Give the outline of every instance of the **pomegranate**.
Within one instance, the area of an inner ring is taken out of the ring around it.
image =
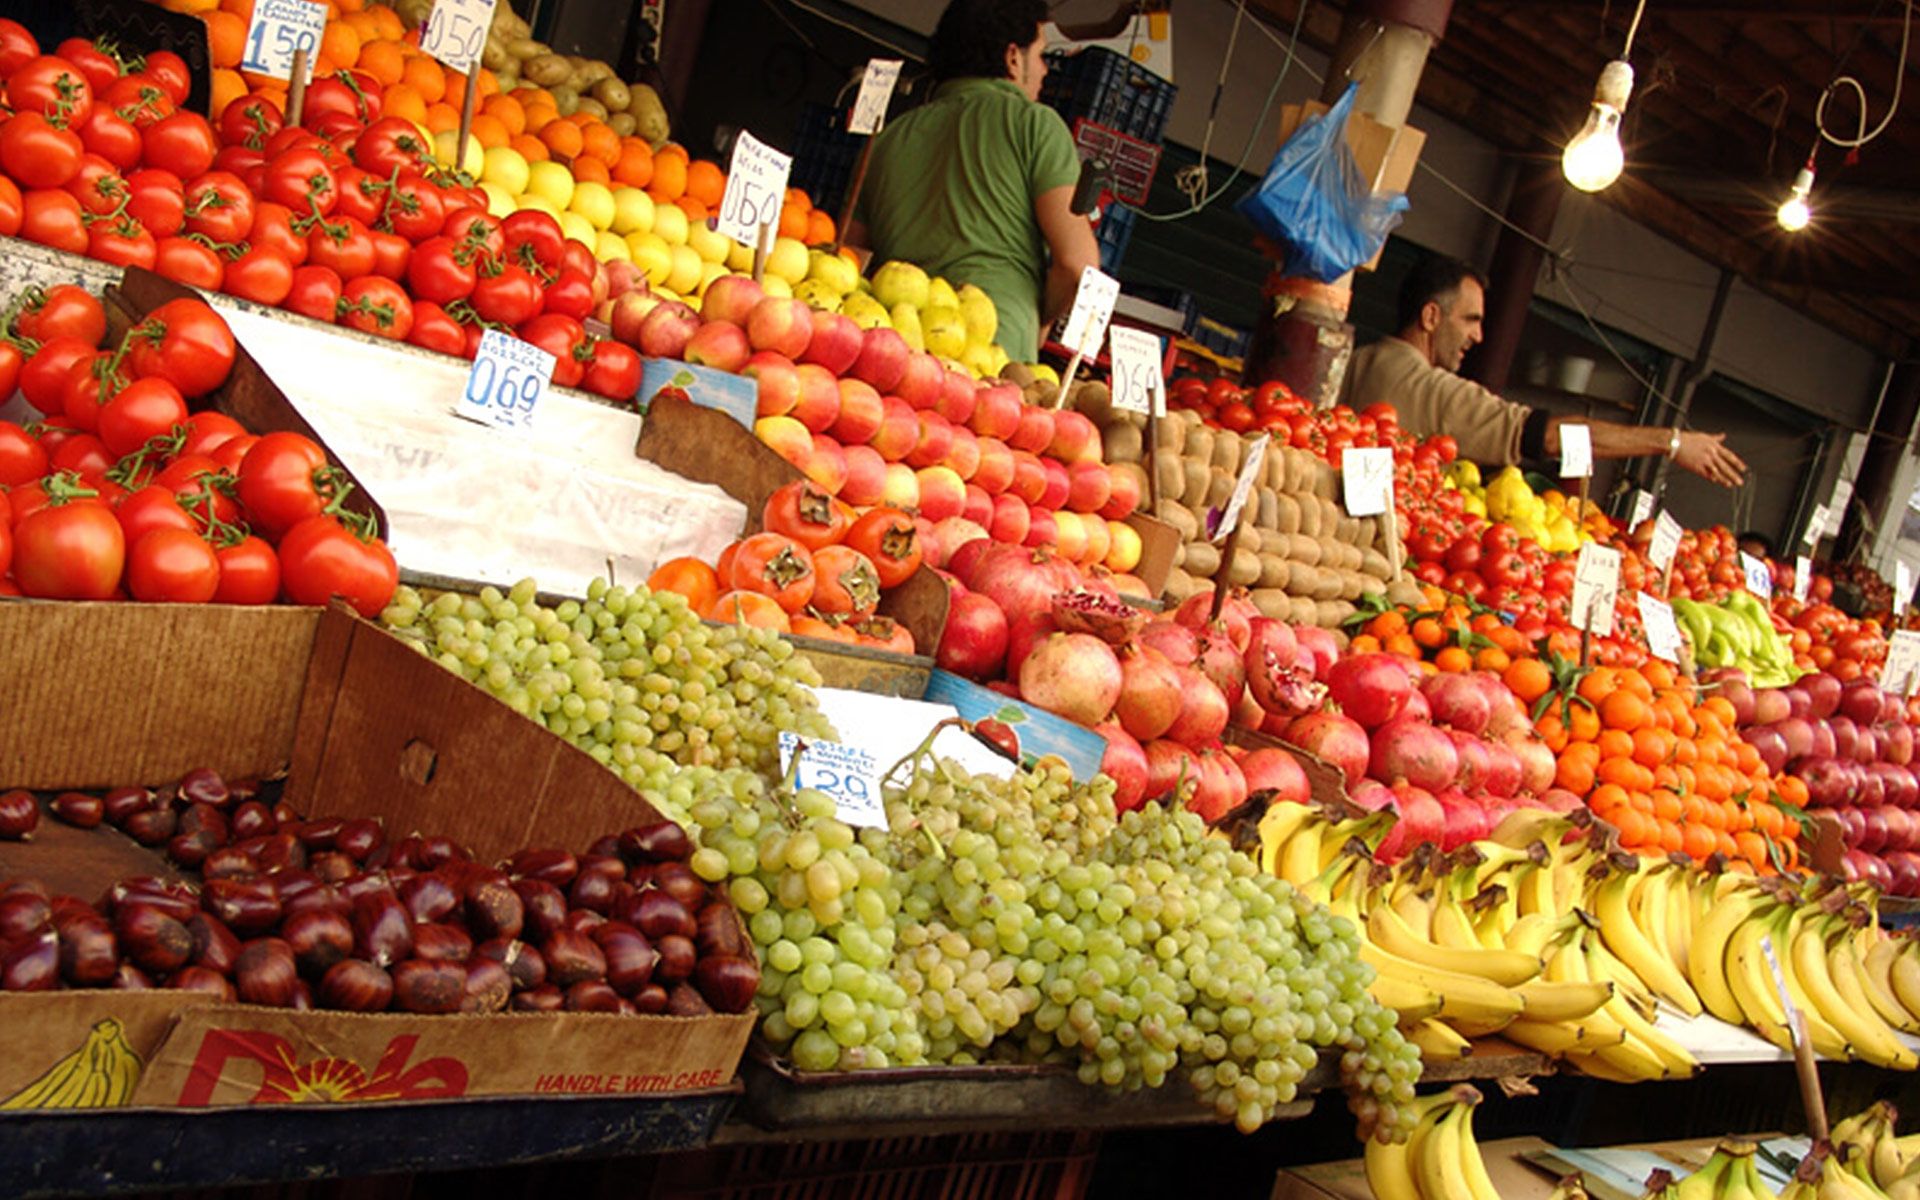
[[[1183,702],[1179,678],[1172,663],[1156,650],[1145,646],[1132,646],[1121,649],[1122,687],[1115,709],[1119,722],[1131,736],[1144,741],[1162,736],[1180,714]]]
[[[963,517],[948,517],[934,523],[932,540],[939,548],[939,562],[929,562],[930,566],[942,567],[947,565],[958,550],[968,542],[987,539],[987,532],[978,524]]]
[[[1192,664],[1220,690],[1230,706],[1237,704],[1246,687],[1245,670],[1241,651],[1235,648],[1223,630],[1217,627],[1196,634],[1198,653]]]
[[[1510,796],[1513,788],[1495,789],[1488,787],[1488,780],[1492,772],[1491,758],[1488,746],[1478,738],[1455,729],[1448,729],[1443,731],[1452,743],[1456,753],[1458,765],[1455,780],[1456,788],[1469,795],[1490,794],[1500,796]]]
[[[1422,690],[1430,709],[1433,721],[1469,735],[1478,735],[1484,732],[1491,717],[1491,706],[1487,693],[1480,680],[1466,674],[1441,672],[1427,678]]]
[[[1340,648],[1331,631],[1314,626],[1300,626],[1295,628],[1295,635],[1300,645],[1310,651],[1315,661],[1314,672],[1315,678],[1325,682],[1333,665],[1339,658]]]
[[[1825,718],[1832,716],[1839,708],[1842,689],[1841,681],[1834,676],[1823,672],[1815,672],[1798,679],[1795,685],[1804,689],[1808,695],[1812,717]]]
[[[947,620],[936,654],[936,663],[942,669],[977,680],[997,677],[1001,672],[1007,655],[1009,632],[1006,616],[997,604],[983,595],[969,593],[953,597],[950,601]]]
[[[1273,792],[1269,802],[1308,803],[1312,789],[1299,761],[1291,754],[1281,749],[1263,748],[1249,753],[1238,763],[1250,795],[1265,791]]]
[[[1103,755],[1100,770],[1116,782],[1114,801],[1116,810],[1122,812],[1141,807],[1144,802],[1149,778],[1148,761],[1143,747],[1117,723],[1110,721],[1096,727],[1094,731],[1106,739],[1106,749]]]
[[[1368,653],[1341,659],[1328,670],[1326,679],[1331,697],[1347,715],[1369,729],[1377,729],[1401,713],[1414,689],[1403,660],[1385,653]]]
[[[1451,740],[1434,726],[1404,719],[1388,723],[1373,733],[1368,773],[1383,782],[1394,784],[1404,781],[1429,791],[1451,785],[1459,771],[1459,756]]]
[[[1198,765],[1192,753],[1184,745],[1165,739],[1148,741],[1143,747],[1148,765],[1147,798],[1171,804],[1186,801],[1198,783]]]
[[[1217,739],[1225,730],[1230,713],[1230,706],[1219,688],[1194,668],[1174,665],[1181,700],[1180,711],[1165,733],[1167,738],[1185,745],[1197,747]]]
[[[1485,837],[1492,831],[1487,810],[1459,788],[1450,787],[1442,789],[1433,796],[1445,814],[1445,821],[1439,837],[1439,845],[1442,851],[1450,853],[1461,846]]]
[[[1267,712],[1289,717],[1317,709],[1324,698],[1325,688],[1313,681],[1311,669],[1303,670],[1300,665],[1302,651],[1291,629],[1283,623],[1262,617],[1255,619],[1250,640],[1243,657],[1248,693]]]
[[[976,565],[985,552],[996,544],[988,538],[978,538],[961,544],[952,550],[944,569],[953,575],[964,586],[971,588],[971,578]]]
[[[1557,770],[1556,760],[1550,748],[1542,741],[1532,738],[1517,738],[1507,742],[1496,743],[1491,755],[1497,771],[1502,767],[1500,750],[1512,755],[1518,767],[1518,782],[1509,794],[1528,793],[1538,795],[1545,793],[1552,786]]]
[[[1229,721],[1233,727],[1258,732],[1268,720],[1268,713],[1253,696],[1250,690],[1243,693],[1238,703],[1234,707]]]
[[[1287,726],[1284,736],[1288,742],[1332,764],[1343,772],[1347,784],[1350,789],[1366,775],[1370,754],[1369,738],[1365,730],[1349,717],[1333,712],[1318,712],[1299,717]]]
[[[972,566],[970,574],[960,576],[969,588],[994,600],[1005,613],[1019,615],[1046,612],[1057,593],[1075,588],[1080,583],[1078,571],[1070,564],[1043,548],[1033,549],[996,543],[981,554]]]
[[[1245,799],[1245,785],[1236,767],[1230,773],[1231,760],[1223,753],[1211,749],[1198,754],[1198,781],[1193,794],[1186,802],[1186,806],[1211,824],[1216,822]]]
[[[1026,659],[1036,645],[1057,630],[1052,620],[1050,610],[1042,609],[1009,617],[1009,629],[1006,653],[1005,672],[1011,678],[1016,679]]]
[[[1192,629],[1164,620],[1156,620],[1144,627],[1136,640],[1142,645],[1150,647],[1160,652],[1170,662],[1183,665],[1189,664],[1199,655],[1198,640]]]
[[[1051,611],[1055,626],[1062,631],[1092,634],[1111,645],[1119,645],[1130,641],[1146,624],[1149,614],[1117,599],[1087,588],[1058,593],[1053,599]]]
[[[1375,859],[1388,864],[1396,862],[1408,852],[1422,843],[1438,841],[1446,828],[1447,814],[1437,799],[1428,790],[1403,782],[1390,788],[1391,806],[1399,818],[1375,852]]]
[[[1054,633],[1038,644],[1020,667],[1019,682],[1022,695],[1027,701],[1089,727],[1106,719],[1121,691],[1122,669],[1112,650],[1101,639],[1081,633]],[[1224,709],[1220,728],[1224,729]]]
[[[1370,779],[1361,779],[1351,790],[1348,797],[1351,803],[1365,811],[1375,812],[1388,807],[1393,799],[1392,791],[1385,785]]]
[[[1231,589],[1222,604],[1217,624],[1224,626],[1228,639],[1237,650],[1244,650],[1248,644],[1251,620],[1260,615],[1259,611],[1247,597],[1244,589]],[[1213,599],[1213,589],[1209,587],[1188,597],[1176,611],[1174,617],[1175,622],[1202,633],[1208,630]]]

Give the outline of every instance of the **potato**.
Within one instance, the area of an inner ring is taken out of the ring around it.
[[[1392,576],[1390,565],[1385,555],[1376,550],[1370,548],[1362,552],[1361,570],[1368,576],[1384,585]]]
[[[1249,598],[1262,615],[1274,620],[1291,621],[1292,615],[1292,598],[1282,589],[1262,587],[1254,589],[1250,592]]]
[[[569,84],[558,84],[549,89],[556,109],[561,116],[568,116],[578,111],[580,99],[577,89]]]
[[[598,100],[589,95],[578,97],[575,113],[587,113],[596,119],[604,121],[609,114],[605,106]]]
[[[1247,587],[1257,583],[1261,575],[1261,566],[1259,556],[1240,546],[1236,550],[1229,568],[1228,577],[1229,583],[1236,586]]]
[[[551,49],[543,43],[530,38],[515,38],[504,43],[510,55],[524,63],[528,61],[551,53]]]
[[[1290,494],[1283,491],[1275,493],[1275,519],[1270,527],[1280,532],[1290,534],[1299,531],[1301,523],[1301,508],[1296,498]]]
[[[1297,596],[1312,596],[1318,588],[1321,574],[1318,567],[1295,560],[1290,563],[1288,591]]]
[[[1269,552],[1264,552],[1260,556],[1261,570],[1257,585],[1264,588],[1286,589],[1290,580],[1290,562],[1283,556]]]
[[[1284,448],[1270,445],[1264,460],[1259,479],[1262,484],[1277,491],[1285,489],[1285,469]]]
[[[1320,497],[1331,500],[1339,494],[1336,484],[1336,473],[1330,465],[1315,458],[1310,461],[1309,469],[1311,473],[1311,491]]]
[[[635,134],[656,147],[666,141],[670,135],[670,128],[663,104],[652,87],[644,84],[631,84],[632,101],[628,110],[636,119]]]
[[[1305,495],[1310,492],[1312,475],[1311,470],[1313,458],[1307,451],[1289,447],[1284,452],[1286,463],[1286,481],[1285,490],[1296,495]]]
[[[1307,593],[1317,600],[1331,600],[1340,598],[1343,585],[1343,574],[1335,571],[1322,570],[1314,587]],[[1296,592],[1302,589],[1295,588]]]
[[[614,133],[622,137],[633,136],[636,130],[637,122],[630,112],[615,112],[607,118],[607,123]]]
[[[608,77],[595,82],[592,87],[592,96],[610,111],[617,112],[627,110],[631,102],[631,92],[625,83],[616,78]]]
[[[573,68],[564,57],[549,52],[527,60],[523,68],[523,76],[541,87],[550,87],[560,84],[570,76]]]
[[[1358,572],[1342,570],[1339,574],[1339,592],[1337,598],[1349,601],[1358,599],[1362,591],[1361,582],[1364,578]]]
[[[611,65],[602,60],[585,59],[576,63],[576,71],[583,82],[581,87],[590,88],[605,80],[618,81]],[[626,107],[623,104],[617,107]],[[629,93],[628,102],[631,98]]]
[[[1193,541],[1185,544],[1186,553],[1181,567],[1196,578],[1212,579],[1217,572],[1220,564],[1220,549],[1208,541]]]

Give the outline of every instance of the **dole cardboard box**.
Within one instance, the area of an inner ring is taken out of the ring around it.
[[[643,416],[649,412],[653,402],[663,394],[688,400],[697,405],[726,413],[751,433],[757,417],[758,399],[756,380],[748,377],[674,359],[644,358],[636,400]]]
[[[374,626],[342,610],[107,603],[0,603],[0,725],[33,733],[0,741],[0,786],[45,789],[169,783],[200,765],[233,777],[286,777],[284,799],[307,817],[350,815],[380,818],[390,838],[424,830],[454,837],[487,863],[535,843],[581,849],[599,836],[659,818],[641,796],[586,755]],[[422,1017],[406,1014],[348,1015],[235,1006],[200,1011],[205,998],[183,994],[54,992],[0,994],[0,1101],[25,1094],[64,1058],[77,1052],[111,1018],[137,1063],[135,1086],[90,1090],[145,1104],[221,1104],[354,1098],[661,1091],[724,1085],[733,1078],[753,1024],[753,1015],[599,1017],[583,1014]],[[81,832],[48,820],[29,844],[0,843],[0,878],[49,876],[49,887],[91,898],[126,875],[165,872],[167,863],[108,828]],[[332,1091],[316,1082],[322,1076],[342,1082]]]

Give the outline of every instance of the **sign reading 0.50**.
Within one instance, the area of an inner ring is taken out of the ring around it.
[[[496,0],[436,0],[425,24],[421,27],[420,49],[453,70],[460,72],[469,72],[482,54],[494,13]]]

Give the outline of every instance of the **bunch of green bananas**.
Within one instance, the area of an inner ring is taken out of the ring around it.
[[[1754,1162],[1756,1144],[1743,1141],[1726,1141],[1717,1146],[1709,1160],[1698,1170],[1680,1180],[1669,1182],[1648,1192],[1644,1200],[1778,1200],[1779,1196],[1762,1179]]]
[[[1794,663],[1789,646],[1774,627],[1767,609],[1752,593],[1737,591],[1718,604],[1704,604],[1681,597],[1671,603],[1676,619],[1691,641],[1695,664],[1705,667],[1738,667],[1746,671],[1754,687],[1780,687],[1791,683],[1801,673]]]

